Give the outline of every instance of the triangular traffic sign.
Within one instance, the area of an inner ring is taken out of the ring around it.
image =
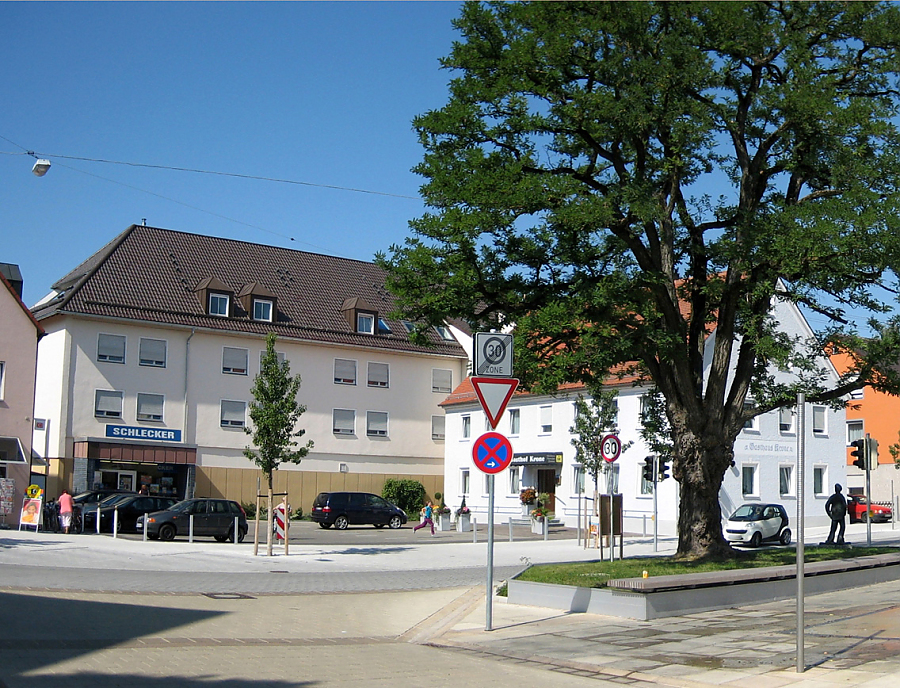
[[[514,378],[472,377],[471,381],[491,428],[495,429],[509,401],[512,397],[518,385],[519,380]]]

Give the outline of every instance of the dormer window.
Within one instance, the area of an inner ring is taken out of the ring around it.
[[[270,300],[254,299],[253,304],[253,320],[271,322],[272,320],[273,306],[273,302]]]
[[[209,293],[208,314],[223,317],[229,317],[229,296],[224,294]]]
[[[374,334],[374,325],[375,319],[373,315],[368,313],[357,313],[357,332],[367,334]]]
[[[391,334],[391,329],[387,323],[384,319],[379,317],[378,320],[378,334]]]
[[[453,336],[449,328],[445,326],[436,326],[435,329],[441,338],[446,341],[455,341]]]

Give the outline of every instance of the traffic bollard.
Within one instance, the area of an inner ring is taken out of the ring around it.
[[[194,531],[194,514],[190,514],[189,519],[189,542],[193,543]]]
[[[101,530],[100,523],[101,513],[99,503],[98,504],[96,515],[96,534],[100,534]]]
[[[239,517],[235,515],[234,522],[234,528],[233,533],[234,537],[233,542],[234,544],[238,544],[239,540]]]
[[[148,538],[147,536],[148,524],[148,513],[145,512],[143,516],[142,541],[146,542]]]
[[[118,527],[119,515],[118,508],[115,508],[113,515],[113,522],[112,526],[113,536],[114,539],[117,538],[118,532]],[[99,523],[99,517],[98,519],[98,525]]]

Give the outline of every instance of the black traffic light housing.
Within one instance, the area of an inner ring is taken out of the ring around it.
[[[654,462],[655,460],[654,456],[648,456],[644,459],[643,474],[643,479],[648,482],[655,482],[654,477]]]
[[[866,449],[865,445],[866,443],[865,439],[858,439],[851,442],[852,449],[851,451],[851,455],[854,459],[853,464],[861,470],[865,470],[867,462]]]
[[[659,461],[658,474],[658,481],[662,481],[669,477],[668,471],[669,467],[666,461]]]

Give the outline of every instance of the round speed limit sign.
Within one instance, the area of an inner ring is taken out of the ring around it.
[[[601,454],[603,459],[608,462],[613,462],[620,456],[622,448],[621,440],[614,434],[609,434],[602,439],[601,450]]]

